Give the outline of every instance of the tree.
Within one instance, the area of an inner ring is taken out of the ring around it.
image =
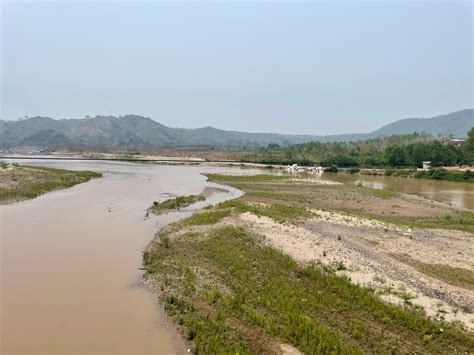
[[[404,148],[401,146],[389,146],[385,151],[385,156],[387,161],[389,165],[394,166],[402,166],[406,164],[406,154]]]
[[[468,163],[472,165],[474,162],[474,127],[472,127],[468,132],[468,138],[466,142],[462,145],[462,148],[464,152],[465,158]]]
[[[407,152],[407,159],[409,164],[416,166],[421,166],[423,161],[432,161],[432,156],[430,146],[430,144],[422,143],[415,143],[407,146],[406,150]]]

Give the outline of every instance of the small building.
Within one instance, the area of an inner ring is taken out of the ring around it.
[[[422,163],[423,169],[430,169],[431,167],[431,161],[423,161]]]

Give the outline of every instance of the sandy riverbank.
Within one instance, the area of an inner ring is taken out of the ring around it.
[[[213,175],[210,180],[230,185],[245,191],[245,195],[237,200],[197,213],[191,217],[160,232],[171,241],[165,248],[157,238],[149,245],[145,259],[145,284],[162,298],[169,313],[189,342],[189,346],[201,350],[209,346],[205,316],[218,323],[223,321],[229,332],[242,339],[247,349],[282,352],[314,349],[307,342],[305,346],[296,339],[289,342],[275,331],[266,333],[232,308],[228,309],[227,302],[235,302],[235,293],[242,288],[251,287],[244,293],[255,300],[237,307],[257,307],[252,312],[264,312],[266,319],[279,318],[264,300],[268,291],[259,287],[278,281],[265,279],[267,273],[282,273],[288,285],[296,281],[292,275],[269,264],[281,257],[276,254],[270,258],[264,248],[268,247],[295,261],[301,270],[313,268],[330,279],[334,276],[340,278],[341,287],[342,299],[352,296],[343,292],[345,279],[371,293],[373,299],[357,306],[361,296],[345,307],[357,307],[345,316],[360,323],[367,333],[363,339],[355,338],[351,330],[339,330],[335,339],[349,339],[363,349],[368,349],[367,337],[377,338],[369,329],[382,327],[387,332],[399,333],[398,337],[410,339],[402,345],[398,340],[383,337],[381,344],[388,342],[407,351],[420,351],[437,337],[432,333],[416,333],[425,326],[394,325],[399,321],[390,315],[389,307],[361,318],[357,309],[370,313],[370,305],[378,299],[387,305],[393,304],[408,317],[418,317],[417,322],[426,322],[427,327],[437,327],[449,337],[465,336],[465,329],[474,329],[474,253],[472,245],[472,214],[414,196],[347,185],[310,181],[288,177]],[[294,313],[287,306],[278,313],[290,312],[287,317],[304,316],[319,324],[331,324],[322,314],[316,315],[301,310]],[[249,257],[248,253],[258,253],[257,259],[249,260],[250,274],[239,281],[235,269],[247,268],[237,260]],[[314,280],[299,292],[294,285],[293,293],[304,292],[303,302],[309,302],[315,293],[306,293],[319,282]],[[326,301],[333,302],[332,289],[325,286],[319,289]],[[453,351],[458,345],[471,347],[473,332],[466,342],[458,340],[449,346]],[[212,349],[233,349],[230,340],[221,344],[213,343]],[[270,299],[278,300],[286,291],[283,284]],[[324,310],[339,318],[333,313],[339,303],[333,303]],[[255,245],[245,253],[241,242]],[[225,259],[234,266],[219,265]],[[386,314],[379,324],[377,320],[380,313]],[[250,286],[256,278],[263,282]],[[194,331],[203,336],[195,339]],[[295,324],[288,329],[298,331]],[[432,343],[430,352],[437,352]],[[226,240],[226,234],[235,235]]]

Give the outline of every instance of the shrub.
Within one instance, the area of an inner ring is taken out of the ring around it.
[[[332,173],[336,173],[338,172],[338,168],[334,165],[331,165],[331,166],[324,169],[324,172]]]
[[[165,234],[160,234],[160,237],[159,235],[161,245],[166,248],[169,248],[171,243],[169,236]]]
[[[428,169],[430,170],[419,171],[415,173],[414,177],[420,179],[425,179],[442,180],[458,182],[463,182],[474,183],[474,173],[469,170],[465,171],[449,171],[445,169],[440,168]]]
[[[347,268],[344,263],[343,261],[336,261],[334,265],[336,270],[339,271],[347,270]]]

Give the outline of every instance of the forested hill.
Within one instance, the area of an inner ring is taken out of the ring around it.
[[[115,148],[122,149],[139,149],[169,147],[211,147],[222,148],[261,147],[270,144],[277,144],[284,146],[314,141],[326,142],[349,141],[355,141],[396,134],[406,134],[416,132],[427,132],[433,135],[452,135],[456,137],[465,137],[467,132],[474,124],[474,109],[469,109],[427,119],[406,119],[395,122],[370,133],[326,136],[304,135],[291,135],[267,133],[251,133],[232,131],[227,131],[209,127],[194,129],[184,129],[168,127],[146,117],[134,115],[127,115],[119,117],[109,116],[97,116],[92,118],[55,120],[47,117],[36,117],[15,121],[0,121],[0,149],[9,149],[17,147],[34,147],[40,149],[78,148],[83,149]]]
[[[468,109],[434,117],[428,119],[418,118],[410,118],[397,121],[387,125],[371,133],[372,136],[384,136],[406,134],[416,132],[425,132],[436,136],[437,135],[450,134],[454,137],[461,138],[466,138],[470,128],[474,126],[474,109]]]
[[[35,117],[17,121],[0,121],[0,149],[5,149],[22,146],[36,147],[45,149],[72,148],[87,148],[91,149],[104,148],[135,149],[169,147],[251,147],[265,146],[271,143],[286,145],[307,142],[313,140],[315,136],[305,135],[288,135],[268,133],[250,133],[220,130],[210,127],[194,129],[185,129],[168,127],[146,117],[134,115],[128,115],[120,117],[106,116],[97,116],[92,118],[55,120],[47,117]]]

